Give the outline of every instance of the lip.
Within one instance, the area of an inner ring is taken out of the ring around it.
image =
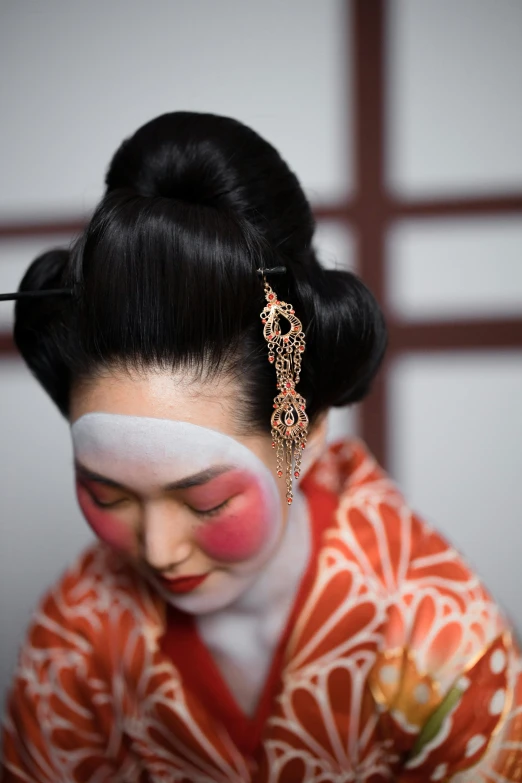
[[[193,591],[207,579],[208,574],[202,574],[204,575],[196,576],[182,577],[170,579],[163,577],[159,578],[162,585],[171,592],[178,593],[187,593]]]

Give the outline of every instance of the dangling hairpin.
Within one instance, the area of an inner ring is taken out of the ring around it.
[[[305,340],[301,322],[297,317],[291,304],[279,300],[266,279],[266,273],[280,274],[286,271],[285,267],[275,267],[270,269],[258,269],[258,274],[262,275],[267,304],[260,315],[264,327],[263,333],[268,345],[268,361],[275,365],[278,393],[274,399],[274,411],[271,417],[272,433],[272,447],[277,449],[277,476],[283,477],[283,465],[286,476],[287,500],[289,506],[293,501],[292,485],[292,477],[299,478],[302,452],[305,447],[308,433],[308,418],[306,414],[306,400],[294,389],[299,382],[302,354],[305,349]],[[287,332],[282,331],[281,318],[285,319],[290,326]]]

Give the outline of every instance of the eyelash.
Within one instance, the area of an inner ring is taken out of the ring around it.
[[[219,505],[213,508],[204,511],[192,508],[191,510],[199,516],[207,517],[211,517],[217,515],[223,508],[229,504],[231,498],[229,498]]]
[[[211,517],[216,515],[230,502],[229,498],[219,505],[213,508],[206,510],[200,510],[190,507],[193,512],[199,516],[206,517]],[[96,506],[100,508],[106,509],[115,507],[124,502],[125,502],[125,498],[109,503],[104,503],[100,501],[92,495],[91,496],[93,501]]]
[[[91,496],[93,502],[97,507],[106,509],[114,507],[124,502],[125,502],[126,499],[122,499],[108,503],[104,503],[100,501],[92,495]]]

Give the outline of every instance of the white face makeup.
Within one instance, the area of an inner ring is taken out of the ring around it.
[[[96,412],[84,414],[71,427],[75,459],[78,465],[77,492],[80,506],[88,522],[99,537],[131,558],[170,603],[188,612],[196,614],[214,611],[230,604],[253,583],[275,551],[283,533],[281,500],[275,478],[267,467],[250,449],[223,433],[183,421]],[[186,578],[184,582],[169,581],[161,576],[171,579]]]

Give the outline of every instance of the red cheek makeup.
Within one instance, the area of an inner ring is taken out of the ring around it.
[[[240,512],[238,513],[223,514],[220,518],[197,531],[196,538],[201,547],[211,558],[225,562],[233,562],[244,561],[252,558],[259,553],[268,537],[268,530],[264,517],[260,514],[246,516]]]
[[[185,492],[189,502],[200,510],[209,509],[227,501],[221,510],[201,522],[195,529],[195,539],[203,551],[211,558],[219,561],[232,563],[248,560],[258,555],[271,536],[274,522],[270,499],[256,477],[245,471],[233,470],[213,480],[203,487],[194,488]]]
[[[132,530],[114,513],[112,509],[103,509],[96,505],[87,489],[78,479],[76,482],[76,491],[79,504],[83,514],[94,533],[103,541],[112,547],[122,551],[129,552],[133,550],[134,544],[134,535]]]

